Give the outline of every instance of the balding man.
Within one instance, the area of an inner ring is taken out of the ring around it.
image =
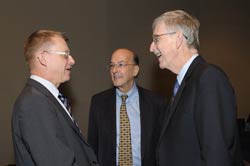
[[[89,121],[88,140],[93,147],[99,160],[101,166],[106,166],[155,166],[155,151],[161,126],[165,103],[164,99],[141,87],[136,84],[135,79],[139,73],[139,57],[129,49],[121,48],[113,52],[109,65],[110,74],[114,87],[105,91],[99,93],[93,96],[91,101]],[[125,121],[123,115],[124,107],[126,107],[125,112],[128,118],[126,118],[128,123],[127,130],[128,128],[128,134],[124,134],[123,123],[120,122]],[[126,100],[122,101],[123,96],[126,96]],[[124,148],[126,149],[126,153],[124,153]],[[128,137],[123,136],[125,135],[129,135]],[[125,138],[128,141],[124,141]]]

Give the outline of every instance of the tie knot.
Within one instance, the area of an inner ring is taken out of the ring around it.
[[[59,93],[58,96],[59,99],[64,103],[65,100],[67,100],[65,96],[61,93]]]
[[[128,97],[128,95],[126,93],[125,95],[121,95],[122,101],[123,102],[125,102]]]
[[[59,92],[58,97],[62,103],[63,103],[66,108],[66,109],[70,111],[70,104],[68,99],[61,93],[60,94]]]

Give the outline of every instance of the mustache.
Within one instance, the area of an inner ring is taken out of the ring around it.
[[[123,75],[119,72],[111,74],[114,76],[112,77],[121,77]]]
[[[156,50],[155,52],[154,50],[154,55],[158,56],[157,57],[158,59],[161,55],[161,54],[160,50]]]
[[[161,55],[161,54],[162,53],[158,52],[153,53],[158,57],[162,56]]]

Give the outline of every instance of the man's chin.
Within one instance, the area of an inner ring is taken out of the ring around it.
[[[160,69],[164,69],[165,68],[163,64],[161,63],[159,63],[159,67]]]
[[[70,80],[70,76],[69,76],[65,78],[63,82],[66,82]]]
[[[113,81],[113,85],[114,87],[118,87],[122,86],[122,83],[120,81],[116,80],[117,81]]]
[[[120,87],[122,85],[114,82],[113,81],[113,86],[116,87]]]

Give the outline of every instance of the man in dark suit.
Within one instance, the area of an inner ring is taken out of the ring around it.
[[[199,40],[198,36],[199,28],[199,21],[182,10],[177,10],[164,13],[153,21],[153,41],[150,47],[150,51],[156,55],[159,61],[159,65],[161,69],[167,69],[176,74],[177,74],[177,81],[174,87],[173,99],[169,105],[167,113],[165,117],[157,149],[157,163],[161,166],[237,166],[242,162],[239,151],[239,143],[236,120],[236,101],[234,91],[227,77],[223,71],[216,66],[208,64],[198,53]]]
[[[89,166],[98,165],[95,155],[89,144],[86,143],[82,135],[71,114],[69,105],[66,104],[67,99],[60,94],[58,88],[60,84],[69,80],[71,69],[75,62],[72,56],[70,55],[68,46],[66,42],[67,38],[60,32],[48,30],[39,30],[30,35],[28,39],[26,40],[24,50],[25,54],[25,58],[29,66],[30,73],[31,75],[21,93],[17,99],[13,108],[12,123],[13,140],[16,163],[17,166]],[[59,100],[58,96],[62,97]]]
[[[101,165],[104,166],[113,166],[117,165],[122,166],[155,166],[155,150],[160,132],[161,125],[163,118],[165,102],[164,98],[160,97],[145,89],[135,84],[135,78],[139,72],[139,60],[137,55],[129,49],[118,49],[113,52],[109,65],[111,77],[114,87],[97,94],[92,97],[90,109],[89,121],[88,140],[94,149]],[[121,130],[120,118],[121,96],[126,93],[128,96],[126,103],[127,112],[129,119],[131,130],[132,158],[132,162],[125,164],[119,161],[123,158],[119,155],[121,150],[120,134]]]

